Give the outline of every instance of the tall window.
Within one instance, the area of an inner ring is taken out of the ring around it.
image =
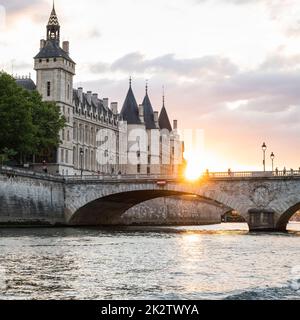
[[[137,173],[140,173],[141,171],[141,165],[139,163],[137,166]]]
[[[65,150],[61,149],[61,163],[65,162],[64,161],[64,151]]]
[[[69,162],[68,159],[69,161],[68,157],[69,159],[68,154],[68,150],[66,150],[65,155],[65,162],[67,163]]]
[[[75,121],[73,124],[73,139],[75,142],[78,138],[77,137],[77,124]]]
[[[69,101],[70,97],[70,86],[68,83],[67,90],[67,98]]]
[[[50,97],[51,93],[51,82],[48,81],[47,84],[47,96]]]

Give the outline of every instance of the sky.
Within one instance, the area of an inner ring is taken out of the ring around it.
[[[162,86],[165,86],[166,106],[171,119],[178,119],[180,129],[202,129],[204,133],[205,148],[204,165],[211,170],[262,170],[262,142],[267,144],[267,169],[271,168],[270,153],[275,152],[275,167],[300,168],[300,1],[296,0],[99,0],[74,1],[70,0],[56,0],[55,5],[61,28],[61,39],[70,41],[71,58],[78,63],[74,87],[83,86],[85,91],[92,90],[102,97],[109,97],[110,101],[118,101],[121,108],[128,89],[128,78],[133,76],[133,87],[138,103],[142,103],[146,79],[149,83],[149,94],[155,110],[160,111],[162,103]],[[52,6],[52,0],[0,0],[0,68],[10,73],[22,75],[31,73],[34,80],[33,58],[38,52],[40,39],[45,38],[46,28]],[[5,21],[3,17],[3,7],[6,13]]]

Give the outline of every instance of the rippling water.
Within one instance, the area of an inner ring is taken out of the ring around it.
[[[149,228],[100,229],[0,229],[0,299],[300,299],[300,224],[294,223],[289,226],[293,231],[289,233],[248,233],[245,224],[225,224],[217,226],[199,227]]]

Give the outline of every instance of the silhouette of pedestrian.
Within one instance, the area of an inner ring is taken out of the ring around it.
[[[286,167],[284,167],[283,172],[284,177],[285,176],[287,172]]]

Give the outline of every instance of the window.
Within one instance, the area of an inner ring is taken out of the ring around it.
[[[42,59],[39,59],[39,63],[42,63]]]
[[[140,158],[141,156],[141,152],[139,151],[137,151],[137,157]]]
[[[141,171],[141,165],[139,163],[137,166],[137,173],[140,173]]]
[[[54,58],[54,62],[58,61],[56,60],[58,59]]]
[[[62,140],[65,140],[65,130],[63,128],[62,133]]]
[[[150,175],[151,172],[150,167],[147,167],[147,175]]]
[[[68,129],[67,134],[67,141],[70,141],[70,133]]]
[[[68,83],[67,92],[67,98],[69,101],[70,97],[70,86]]]
[[[61,149],[61,161],[63,164],[64,160],[64,151],[65,150]]]
[[[46,59],[46,62],[49,63],[49,59]]]
[[[65,153],[65,161],[67,164],[69,159],[67,158],[69,158],[68,155],[68,150],[66,150]]]
[[[76,147],[73,147],[73,165],[76,166],[77,164],[76,158],[77,152]]]
[[[77,139],[77,125],[74,121],[73,126],[73,140],[76,141]]]
[[[51,93],[51,82],[47,82],[47,96],[50,97]]]
[[[148,164],[151,164],[151,156],[148,156]]]

